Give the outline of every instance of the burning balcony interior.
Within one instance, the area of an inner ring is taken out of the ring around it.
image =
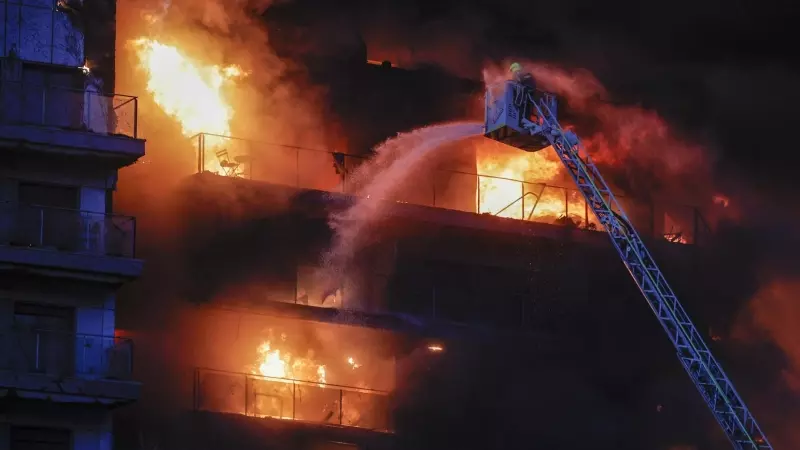
[[[363,328],[334,325],[261,315],[253,312],[205,308],[181,317],[180,332],[187,337],[192,336],[193,348],[182,359],[190,358],[195,370],[195,409],[203,411],[223,413],[388,431],[391,427],[389,396],[394,387],[394,362],[391,339],[387,333]]]
[[[387,200],[494,216],[598,231],[602,228],[578,190],[573,187],[551,147],[539,153],[525,153],[483,138],[474,138],[466,142],[452,145],[440,154],[419,173],[398,185]],[[243,178],[302,189],[368,196],[369,192],[364,190],[364,182],[354,175],[358,167],[368,161],[367,157],[321,150],[273,144],[202,133],[191,138],[197,158],[197,172],[209,172],[226,177]],[[641,200],[619,196],[638,229],[650,236],[659,236],[673,243],[698,243],[711,232],[699,209],[667,200]]]

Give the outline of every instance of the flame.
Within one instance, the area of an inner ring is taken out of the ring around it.
[[[435,353],[443,352],[444,351],[444,347],[440,344],[429,344],[427,347],[428,350]]]
[[[551,147],[535,153],[524,152],[490,141],[482,141],[477,148],[477,168],[479,176],[478,197],[478,212],[509,218],[542,221],[554,223],[570,220],[577,225],[584,226],[588,216],[588,224],[600,225],[591,211],[587,211],[583,197],[577,191],[544,186],[560,177],[563,172],[562,164]]]
[[[287,382],[292,380],[305,381],[315,381],[321,386],[327,384],[326,366],[318,364],[314,360],[313,354],[310,350],[307,357],[294,357],[289,351],[282,354],[280,349],[273,349],[270,341],[265,341],[258,348],[259,357],[254,374],[272,378],[286,379]]]
[[[257,347],[258,358],[251,370],[252,375],[268,378],[270,396],[257,396],[250,411],[245,410],[245,414],[264,418],[268,417],[289,420],[307,420],[318,421],[323,417],[322,421],[359,427],[365,413],[367,417],[373,405],[374,398],[369,395],[364,395],[358,391],[338,392],[341,386],[328,385],[328,372],[326,366],[317,362],[313,351],[309,350],[306,357],[296,357],[290,352],[275,348],[270,340],[266,340]],[[341,361],[353,370],[363,367],[354,357],[350,356]],[[293,405],[290,415],[279,405],[270,402],[277,397],[283,398],[286,403]],[[370,389],[362,379],[351,386],[356,389]],[[283,333],[279,339],[283,345],[287,342],[287,336]],[[295,399],[301,402],[303,407],[296,406]],[[310,387],[309,383],[317,383]]]
[[[665,231],[663,235],[664,239],[672,243],[684,244],[688,244],[688,241],[684,234],[680,225],[676,220],[672,218],[670,214],[664,214],[665,224]]]
[[[178,48],[147,38],[141,38],[132,42],[141,67],[147,73],[147,90],[152,95],[155,102],[166,114],[176,119],[181,125],[183,134],[188,137],[201,133],[206,133],[218,136],[206,136],[205,164],[209,171],[227,175],[238,175],[240,167],[230,167],[227,155],[222,145],[228,140],[221,136],[230,136],[233,108],[222,93],[225,83],[248,74],[239,67],[234,65],[225,67],[202,64],[187,57]]]

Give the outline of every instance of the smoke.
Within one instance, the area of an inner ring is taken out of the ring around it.
[[[741,311],[734,332],[734,338],[757,351],[754,362],[763,361],[759,366],[764,373],[759,374],[759,395],[752,403],[757,412],[761,410],[763,414],[759,417],[770,441],[777,448],[800,448],[800,430],[795,426],[800,418],[800,334],[796,325],[800,320],[800,304],[796,301],[800,295],[800,281],[796,276],[778,275],[768,275],[756,293]],[[775,360],[764,349],[765,342],[776,346],[783,358],[775,370],[770,360]]]
[[[488,24],[481,15],[472,10],[471,6],[460,4],[429,21],[421,21],[415,5],[404,2],[396,5],[376,4],[370,14],[365,14],[360,27],[367,45],[367,55],[369,59],[377,61],[387,60],[402,68],[411,68],[432,65],[444,68],[452,73],[465,77],[477,77],[485,55],[483,37]],[[436,8],[437,6],[427,6],[423,8]]]
[[[581,69],[570,70],[547,64],[529,62],[522,65],[536,78],[539,88],[556,94],[559,99],[562,125],[575,127],[585,146],[596,162],[604,167],[604,171],[615,185],[627,192],[667,195],[685,201],[711,197],[713,190],[709,183],[716,155],[709,149],[683,139],[657,112],[636,106],[614,104],[611,95],[598,79],[589,71]],[[508,78],[506,65],[491,65],[484,70],[484,80],[489,85]]]
[[[323,91],[309,84],[303,68],[278,57],[270,44],[269,32],[261,16],[281,1],[245,0],[228,1],[212,0],[197,2],[185,0],[157,1],[122,0],[118,3],[116,57],[116,85],[118,92],[139,96],[138,119],[140,137],[147,138],[147,153],[141,162],[120,171],[119,188],[115,200],[118,211],[137,216],[139,229],[137,247],[148,262],[144,279],[139,289],[160,291],[159,282],[164,273],[173,273],[168,254],[174,243],[174,234],[179,222],[174,193],[185,177],[197,171],[199,140],[186,137],[179,121],[163,112],[147,89],[148,73],[143,69],[132,42],[144,37],[175,47],[190,61],[204,67],[237,65],[246,75],[221,86],[221,94],[233,113],[229,126],[232,135],[257,141],[317,147],[326,147],[326,130],[321,119]],[[275,146],[251,145],[253,156],[277,171],[296,159]],[[205,111],[198,102],[194,113],[205,118],[219,116],[216,111]],[[243,201],[241,191],[230,194],[230,208]],[[217,149],[205,148],[211,159]],[[201,128],[192,132],[216,132]],[[235,141],[225,141],[225,148],[230,147]]]
[[[795,393],[800,394],[800,340],[796,325],[800,319],[800,304],[797,300],[800,295],[800,280],[775,280],[763,287],[752,300],[749,306],[749,312],[755,326],[765,331],[770,339],[785,353],[787,360],[787,366],[781,373],[785,383]]]
[[[189,174],[196,168],[194,150],[185,143],[173,149],[182,138],[175,120],[169,119],[153,104],[145,86],[147,76],[130,43],[142,37],[153,39],[176,48],[191,61],[206,67],[236,65],[246,74],[222,86],[222,95],[234,113],[230,125],[232,135],[255,140],[310,147],[329,147],[332,124],[330,118],[323,121],[325,91],[308,81],[305,69],[296,63],[279,58],[271,44],[264,14],[281,1],[241,0],[232,2],[172,0],[168,2],[120,2],[117,49],[117,73],[122,90],[141,95],[140,128],[149,140],[147,160],[154,162],[171,161],[173,173],[179,166],[182,174]],[[268,149],[259,149],[257,156],[281,160],[282,155]]]

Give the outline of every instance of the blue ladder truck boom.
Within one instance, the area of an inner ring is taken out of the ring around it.
[[[642,240],[574,132],[563,129],[557,120],[556,97],[550,93],[539,91],[530,83],[510,80],[487,88],[485,100],[485,136],[532,153],[552,146],[598,220],[605,229],[624,264],[677,350],[678,357],[721,427],[736,450],[772,450],[770,444],[731,382],[695,327],[648,251]]]

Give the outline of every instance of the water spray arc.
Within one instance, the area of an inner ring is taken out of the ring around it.
[[[531,84],[514,81],[506,81],[486,89],[485,136],[526,151],[534,152],[552,146],[595,215],[607,232],[620,257],[676,349],[679,359],[725,433],[736,450],[772,450],[770,444],[719,363],[714,357],[654,261],[642,240],[574,132],[563,130],[556,117],[556,99],[554,95],[536,90]]]

